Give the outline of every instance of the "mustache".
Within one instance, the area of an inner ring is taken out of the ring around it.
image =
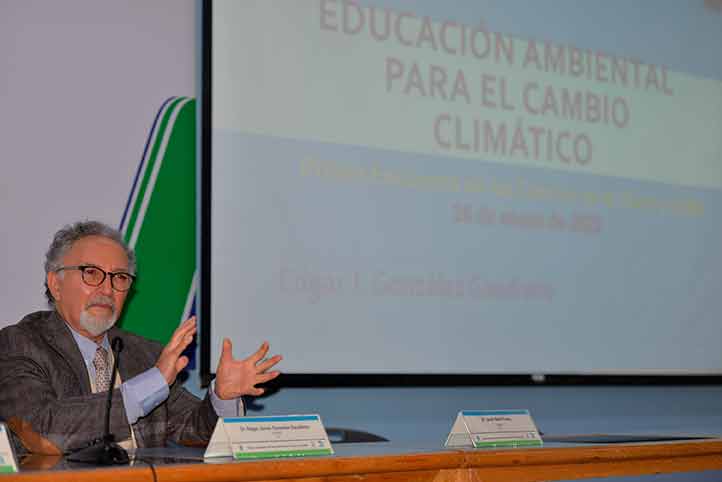
[[[86,309],[96,305],[105,305],[110,306],[112,312],[116,312],[116,308],[113,298],[103,295],[96,295],[87,302],[85,306]]]

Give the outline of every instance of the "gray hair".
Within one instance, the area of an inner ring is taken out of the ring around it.
[[[55,233],[53,240],[46,254],[46,258],[44,267],[46,275],[45,290],[45,294],[51,307],[55,302],[47,284],[47,274],[58,270],[62,265],[61,260],[75,242],[89,236],[101,236],[114,241],[123,248],[128,259],[128,269],[131,274],[135,275],[136,269],[136,262],[134,253],[123,239],[123,235],[118,230],[98,221],[81,221],[73,224],[65,226]]]

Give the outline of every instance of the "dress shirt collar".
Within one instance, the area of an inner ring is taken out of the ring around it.
[[[92,366],[92,362],[98,347],[98,344],[74,330],[72,326],[66,322],[66,324],[69,328],[87,366]],[[108,339],[107,333],[104,335],[100,345],[109,352],[111,351],[110,345]]]

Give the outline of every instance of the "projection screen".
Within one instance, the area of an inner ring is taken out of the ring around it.
[[[285,358],[280,369],[290,374],[721,374],[722,370],[722,215],[722,5],[715,1],[430,1],[214,1],[208,14],[204,98],[203,212],[201,302],[206,367],[216,367],[223,337],[232,338],[236,357],[253,352],[264,339]]]

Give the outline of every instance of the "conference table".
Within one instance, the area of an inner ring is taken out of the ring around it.
[[[429,481],[439,482],[482,481],[514,482],[560,480],[716,470],[722,470],[722,438],[626,443],[545,443],[542,447],[494,449],[446,449],[442,447],[415,447],[392,443],[334,444],[334,456],[236,461],[229,458],[203,460],[203,449],[197,448],[141,449],[135,455],[135,459],[130,466],[99,468],[69,462],[59,457],[27,456],[21,459],[21,473],[0,476],[0,481],[162,481],[182,482],[191,481],[221,482],[226,481],[375,481],[382,482]]]

